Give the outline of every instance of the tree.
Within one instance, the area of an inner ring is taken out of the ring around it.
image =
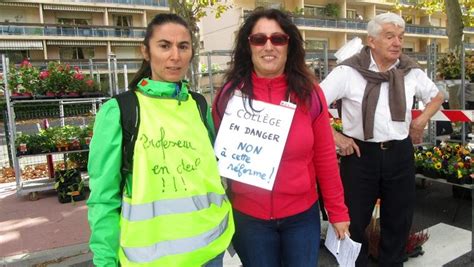
[[[198,70],[199,62],[200,36],[199,28],[197,24],[201,18],[206,17],[208,12],[213,13],[216,19],[220,18],[222,14],[232,6],[225,1],[227,0],[169,0],[170,7],[170,11],[179,15],[185,19],[189,25],[191,29],[192,33],[192,44],[195,49],[194,57],[192,63],[192,69],[195,73]],[[194,75],[191,74],[191,68],[188,74],[191,80],[191,86],[195,87],[197,83],[196,83]]]
[[[449,49],[453,51],[458,50],[459,52],[462,43],[463,29],[465,27],[474,27],[474,17],[471,15],[474,11],[474,0],[418,0],[413,4],[407,8],[414,8],[423,11],[428,14],[432,14],[437,11],[441,11],[445,12],[448,20],[447,27],[447,33],[449,41]],[[399,10],[407,7],[400,4],[401,0],[399,0],[396,7]],[[461,11],[464,10],[464,13]]]

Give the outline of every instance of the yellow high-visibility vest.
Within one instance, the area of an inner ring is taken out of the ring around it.
[[[123,199],[120,225],[121,231],[119,257],[121,266],[201,266],[223,252],[229,246],[234,230],[234,225],[230,203],[226,197],[220,178],[212,146],[196,105],[190,95],[188,100],[179,102],[175,99],[157,99],[137,92],[140,109],[140,124],[134,150],[132,185],[131,198],[124,195]]]

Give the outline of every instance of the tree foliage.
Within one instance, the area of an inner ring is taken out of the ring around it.
[[[406,1],[398,0],[396,7],[397,10],[404,10],[408,9],[421,10],[425,13],[430,15],[436,12],[442,12],[446,14],[448,22],[447,25],[447,32],[449,40],[449,47],[451,51],[459,48],[462,42],[463,28],[466,27],[474,27],[474,0],[416,0]]]
[[[178,14],[186,20],[190,27],[192,32],[192,40],[195,53],[192,64],[194,70],[197,72],[199,64],[200,36],[199,32],[199,28],[197,24],[202,18],[208,16],[208,13],[213,14],[216,19],[220,18],[222,14],[232,7],[230,3],[225,0],[170,0],[169,3],[171,12]],[[191,78],[191,86],[195,87],[196,83],[195,79],[191,75],[187,75]]]
[[[446,13],[446,1],[444,0],[398,0],[396,7],[397,10],[406,9],[412,9],[423,10],[427,14],[432,14],[436,12],[442,12]],[[462,15],[463,23],[465,27],[474,27],[474,0],[453,0],[458,3],[462,11]]]

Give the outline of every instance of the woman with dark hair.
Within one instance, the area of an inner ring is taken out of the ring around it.
[[[231,207],[221,183],[212,146],[213,128],[208,131],[206,125],[213,126],[208,107],[196,104],[201,96],[189,91],[187,82],[183,80],[193,55],[191,33],[185,21],[175,14],[158,14],[148,25],[142,51],[144,58],[143,65],[130,85],[131,90],[113,98],[102,106],[96,118],[93,137],[90,145],[89,164],[90,185],[91,193],[88,202],[88,217],[91,230],[90,247],[94,255],[93,260],[96,266],[196,266],[222,266],[224,252],[230,243],[234,230]],[[128,116],[125,111],[136,111],[136,116]],[[132,141],[125,137],[131,133]]]
[[[244,101],[256,113],[251,101],[260,101],[277,105],[282,101],[291,101],[296,107],[273,187],[271,191],[236,181],[230,181],[230,193],[236,227],[233,244],[244,266],[293,266],[317,266],[320,235],[320,226],[319,211],[317,203],[319,196],[316,189],[316,183],[320,187],[329,218],[336,232],[337,237],[342,239],[348,234],[349,218],[346,206],[336,158],[335,147],[329,123],[328,112],[324,97],[312,74],[305,64],[305,54],[302,37],[299,31],[286,14],[274,9],[258,9],[248,16],[238,32],[232,57],[231,67],[226,76],[226,84],[218,94],[213,105],[212,113],[216,128],[218,130],[228,103],[236,91],[240,91]]]

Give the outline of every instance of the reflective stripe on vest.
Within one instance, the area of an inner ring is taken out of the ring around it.
[[[138,221],[151,219],[158,216],[170,214],[174,214],[198,211],[204,209],[209,208],[212,203],[220,207],[226,198],[225,194],[218,194],[211,192],[206,195],[192,196],[187,198],[173,199],[166,199],[155,201],[151,203],[132,205],[124,201],[122,203],[122,217],[130,221]]]
[[[129,261],[137,263],[144,263],[151,262],[168,255],[180,254],[190,252],[199,249],[208,245],[221,236],[227,229],[229,218],[229,213],[227,213],[223,220],[214,228],[208,231],[193,237],[160,242],[149,246],[136,248],[138,247],[123,247],[124,252]]]

